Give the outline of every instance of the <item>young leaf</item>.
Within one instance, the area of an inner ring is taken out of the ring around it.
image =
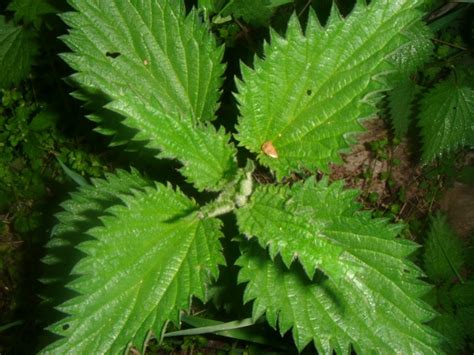
[[[142,346],[151,330],[159,337],[169,320],[179,325],[179,310],[189,308],[191,295],[206,301],[207,285],[211,278],[217,277],[219,264],[224,262],[220,249],[220,222],[215,219],[198,219],[194,211],[197,206],[182,193],[159,184],[154,188],[146,188],[144,192],[137,191],[132,195],[119,196],[124,204],[111,207],[101,219],[103,225],[92,229],[87,233],[95,239],[81,243],[78,248],[87,255],[74,267],[73,274],[80,276],[67,285],[79,295],[57,308],[69,316],[50,327],[51,331],[63,337],[46,348],[41,353],[78,353],[87,354],[123,352],[130,345]]]
[[[386,60],[408,40],[403,34],[421,15],[416,8],[421,1],[405,0],[398,1],[384,0],[374,0],[367,7],[359,0],[353,11],[346,19],[342,19],[334,8],[325,28],[321,27],[315,15],[311,13],[304,36],[295,15],[290,21],[285,39],[274,33],[270,44],[265,46],[265,59],[256,59],[254,69],[243,69],[243,81],[238,86],[239,92],[237,96],[242,111],[238,126],[238,139],[242,145],[258,155],[260,161],[275,171],[279,179],[293,171],[303,167],[327,170],[328,162],[340,162],[339,151],[348,146],[344,138],[348,133],[362,131],[357,119],[374,115],[375,94],[386,88],[379,77],[393,68]],[[270,156],[262,153],[262,145],[271,141],[279,156]]]
[[[474,97],[473,74],[465,71],[460,71],[456,74],[453,74],[446,80],[442,82],[429,91],[421,102],[419,119],[423,138],[423,144],[422,161],[429,162],[447,153],[452,152],[461,147],[470,145],[474,145]]]
[[[437,214],[431,217],[431,226],[425,243],[424,264],[427,275],[435,282],[448,281],[452,280],[460,275],[460,269],[464,262],[463,246],[460,239],[455,234],[447,222],[446,217],[440,214]]]
[[[101,97],[105,95],[109,102],[105,104],[105,108],[119,114],[106,116],[117,120],[116,125],[123,125],[137,132],[133,140],[148,142],[147,147],[161,149],[165,157],[178,158],[185,166],[183,171],[188,179],[200,189],[207,188],[217,190],[236,169],[235,148],[227,142],[229,138],[222,131],[218,132],[205,122],[214,119],[224,67],[221,63],[223,49],[217,47],[215,41],[194,10],[186,17],[183,3],[176,1],[116,1],[93,3],[81,1],[70,1],[77,12],[64,14],[63,19],[72,28],[64,40],[74,52],[62,55],[67,63],[78,72],[71,77],[81,86],[82,96],[89,96],[89,100],[104,101]]]
[[[237,211],[239,230],[249,237],[255,237],[262,247],[268,247],[269,253],[276,265],[270,265],[270,261],[260,261],[262,269],[251,263],[258,263],[243,257],[238,264],[244,267],[241,281],[250,281],[246,295],[246,301],[255,298],[254,317],[260,316],[266,311],[270,322],[274,327],[278,318],[282,335],[294,324],[294,339],[301,350],[310,340],[314,340],[319,352],[330,353],[331,349],[344,353],[351,343],[363,353],[380,347],[382,343],[403,353],[430,349],[435,343],[436,338],[421,324],[434,316],[432,310],[419,299],[429,288],[418,279],[423,273],[406,258],[417,248],[413,243],[395,238],[400,230],[399,226],[389,225],[385,220],[371,219],[370,214],[357,211],[359,207],[354,201],[358,192],[342,190],[342,183],[327,184],[327,180],[317,183],[311,179],[302,184],[295,184],[291,188],[267,186],[257,188],[248,205]],[[306,275],[306,280],[298,279],[304,276],[284,269],[296,270],[300,264]],[[310,282],[315,276],[324,280],[322,284]],[[385,324],[382,332],[376,324]]]
[[[276,328],[277,324],[282,335],[291,328],[296,345],[300,351],[312,340],[320,354],[351,354],[351,348],[360,354],[377,353],[430,354],[438,353],[440,336],[421,323],[431,319],[434,313],[415,297],[425,290],[425,286],[416,279],[421,274],[412,264],[403,270],[393,270],[392,266],[383,265],[392,258],[383,256],[374,250],[366,253],[380,265],[368,273],[361,272],[356,268],[338,281],[318,273],[312,282],[296,263],[288,270],[279,257],[270,260],[263,249],[254,244],[245,250],[237,262],[242,268],[239,278],[240,282],[248,282],[245,294],[245,301],[253,301],[253,318],[256,319],[265,314],[270,325]],[[404,274],[404,281],[395,283],[390,286],[389,274]],[[357,263],[364,263],[363,259],[352,258]],[[402,296],[403,300],[397,297]]]
[[[11,84],[15,84],[24,79],[30,70],[34,57],[37,51],[37,45],[32,33],[20,26],[15,26],[10,22],[6,22],[4,16],[0,16],[0,88],[5,88]]]

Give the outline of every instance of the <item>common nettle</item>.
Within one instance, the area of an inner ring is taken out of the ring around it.
[[[56,307],[65,317],[48,329],[61,337],[41,352],[91,354],[124,352],[132,346],[142,349],[152,333],[160,339],[170,321],[179,327],[181,311],[190,310],[192,297],[207,302],[210,286],[219,276],[219,265],[226,264],[221,238],[237,239],[242,253],[235,263],[240,267],[239,282],[246,285],[243,302],[252,302],[252,320],[263,318],[283,335],[291,330],[296,347],[301,350],[313,342],[319,353],[375,353],[427,354],[440,352],[440,336],[424,324],[434,317],[434,311],[421,299],[430,287],[419,278],[424,274],[409,258],[418,245],[398,236],[403,226],[373,218],[356,203],[358,191],[345,189],[342,183],[311,177],[304,181],[283,183],[292,172],[304,170],[328,172],[330,163],[341,163],[340,151],[349,147],[348,140],[362,130],[359,120],[375,116],[380,93],[389,88],[385,78],[395,67],[391,59],[411,42],[413,28],[422,28],[419,0],[384,0],[360,1],[345,19],[334,9],[323,27],[312,11],[303,29],[296,14],[291,17],[284,37],[273,32],[261,58],[255,58],[253,68],[242,66],[242,77],[236,80],[240,115],[235,136],[214,124],[226,65],[222,50],[196,9],[187,14],[181,1],[163,0],[69,1],[75,11],[61,15],[71,30],[63,39],[71,51],[61,56],[76,71],[70,78],[78,88],[74,95],[96,111],[89,117],[98,123],[99,131],[114,136],[114,142],[134,141],[155,152],[157,159],[177,159],[183,166],[178,170],[199,193],[213,193],[216,197],[206,204],[185,195],[178,186],[150,181],[135,170],[119,171],[82,187],[63,203],[45,261],[52,273],[44,280],[53,288],[65,278],[74,295]],[[276,177],[277,184],[261,184],[252,177],[256,165],[267,167]],[[235,213],[239,234],[223,235],[221,214]],[[75,247],[82,253],[73,269],[67,267],[72,255],[63,252]],[[237,149],[246,149],[254,159],[238,162]]]

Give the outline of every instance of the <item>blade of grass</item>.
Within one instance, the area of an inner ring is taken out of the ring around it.
[[[77,185],[82,187],[83,186],[87,185],[87,181],[80,175],[66,166],[58,157],[57,159],[58,161],[65,174],[71,178]]]
[[[294,350],[293,348],[282,342],[276,340],[270,337],[261,329],[257,329],[254,327],[265,320],[261,319],[254,323],[251,318],[229,322],[222,322],[194,316],[183,315],[181,320],[185,323],[195,328],[166,333],[163,337],[185,336],[211,333],[217,335],[253,343],[262,345],[266,345],[283,350],[288,351]]]
[[[2,326],[0,326],[0,333],[1,333],[9,329],[18,325],[24,324],[23,323],[23,321],[19,320],[17,321],[6,324]]]
[[[164,335],[164,337],[181,336],[196,335],[200,334],[213,333],[241,328],[250,326],[255,324],[250,317],[242,320],[238,320],[224,323],[224,322],[213,321],[197,317],[187,316],[183,316],[182,321],[190,325],[195,327],[195,328],[171,332]]]

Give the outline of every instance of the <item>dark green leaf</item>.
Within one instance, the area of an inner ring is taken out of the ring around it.
[[[449,225],[445,216],[437,214],[430,218],[431,224],[430,229],[425,244],[424,262],[426,273],[432,280],[436,282],[453,280],[460,275],[460,270],[464,262],[463,246],[461,241]]]
[[[25,78],[29,72],[35,55],[37,51],[37,45],[32,33],[20,26],[16,26],[10,22],[6,22],[5,17],[0,15],[0,88],[5,88],[12,84],[16,84]]]

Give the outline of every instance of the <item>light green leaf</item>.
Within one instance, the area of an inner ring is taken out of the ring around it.
[[[73,248],[86,239],[85,232],[98,223],[98,217],[102,216],[107,209],[114,205],[122,203],[119,196],[126,194],[130,194],[134,191],[143,191],[145,187],[151,187],[151,183],[142,177],[133,169],[130,173],[119,169],[115,174],[106,174],[106,179],[92,179],[92,184],[82,186],[75,192],[71,193],[71,198],[60,205],[64,210],[56,214],[59,223],[53,228],[51,240],[47,244],[48,253],[42,260],[47,266],[46,277],[41,280],[48,284],[58,282],[62,283],[68,277],[73,266],[78,257]]]
[[[230,181],[236,176],[237,171],[236,150],[232,145],[229,145],[229,136],[222,128],[217,131],[212,125],[203,125],[198,128],[182,120],[162,120],[159,133],[162,138],[161,145],[163,151],[160,157],[169,158],[178,157],[184,166],[180,170],[184,176],[200,190],[208,189],[211,190],[220,190]]]
[[[50,327],[51,331],[64,337],[47,347],[41,352],[54,354],[63,353],[91,354],[123,352],[130,345],[142,347],[151,330],[159,337],[169,320],[178,325],[180,310],[189,308],[191,295],[205,301],[207,297],[207,286],[211,278],[217,278],[219,264],[225,263],[220,248],[220,222],[215,219],[198,219],[195,212],[197,205],[179,191],[174,191],[169,187],[158,185],[154,188],[146,188],[144,192],[137,191],[130,195],[119,196],[125,205],[116,205],[107,210],[101,219],[103,225],[92,229],[87,233],[95,239],[80,244],[79,249],[87,255],[74,267],[73,274],[80,276],[68,285],[78,296],[57,308],[69,316]]]
[[[452,75],[447,79],[436,86],[427,93],[421,101],[420,108],[419,122],[423,139],[423,145],[422,160],[426,163],[464,146],[474,146],[474,84],[473,86],[474,75],[464,71],[460,71],[456,75]]]
[[[92,102],[99,102],[116,115],[94,116],[97,121],[111,119],[115,122],[101,122],[109,134],[115,133],[123,125],[136,132],[133,140],[146,142],[149,149],[161,149],[164,157],[178,158],[185,166],[186,177],[200,189],[207,188],[217,190],[236,169],[235,148],[228,143],[229,137],[222,131],[217,132],[207,121],[213,120],[219,97],[224,67],[221,63],[223,49],[216,46],[215,40],[194,10],[187,17],[182,2],[168,0],[162,1],[115,1],[94,3],[81,1],[70,1],[77,12],[63,14],[63,19],[71,27],[70,34],[64,38],[65,43],[72,49],[73,53],[64,54],[63,59],[78,72],[71,77],[81,87],[80,96]],[[201,175],[204,171],[211,176]]]
[[[35,55],[37,51],[37,45],[33,34],[27,30],[20,26],[16,26],[10,22],[6,22],[4,16],[0,16],[0,88],[5,88],[12,84],[16,84],[25,78],[29,72]]]
[[[430,218],[431,226],[425,243],[424,264],[427,275],[435,282],[449,281],[454,278],[459,277],[462,266],[464,262],[464,255],[462,242],[449,225],[445,216],[441,214],[436,214]]]
[[[373,106],[378,100],[378,92],[387,88],[380,77],[394,67],[385,60],[409,40],[403,34],[421,17],[417,7],[421,1],[405,0],[398,1],[384,0],[374,0],[367,7],[360,0],[351,14],[343,20],[334,8],[325,28],[321,27],[315,15],[311,11],[304,36],[295,15],[290,21],[285,39],[274,33],[271,37],[271,43],[265,46],[265,59],[256,59],[254,69],[243,69],[243,82],[239,82],[237,98],[240,104],[241,114],[238,126],[240,143],[258,156],[261,163],[273,169],[279,179],[302,167],[327,170],[329,162],[341,162],[338,152],[347,147],[345,135],[363,130],[356,120],[376,114]],[[278,157],[263,154],[262,147],[265,142],[272,142]]]
[[[301,263],[308,276],[312,278],[316,269],[320,269],[327,275],[335,280],[343,278],[356,267],[353,258],[368,259],[369,265],[359,265],[369,273],[370,265],[376,265],[371,257],[381,258],[386,257],[393,270],[406,268],[404,261],[400,260],[414,251],[414,245],[406,241],[394,239],[400,230],[400,226],[387,224],[384,220],[373,219],[366,213],[355,213],[359,207],[354,201],[358,193],[352,190],[342,190],[342,183],[336,183],[328,186],[326,179],[317,184],[312,178],[304,184],[296,184],[291,187],[259,186],[252,195],[250,202],[243,208],[237,211],[239,230],[250,238],[255,236],[262,247],[267,247],[272,258],[279,254],[287,267],[297,260]],[[403,281],[402,274],[396,273],[390,276],[397,281]]]
[[[296,346],[300,351],[313,340],[319,354],[350,354],[352,348],[359,354],[377,353],[430,354],[439,353],[440,336],[422,323],[433,317],[432,311],[415,296],[426,288],[417,278],[421,273],[413,266],[409,266],[404,270],[393,270],[392,257],[383,257],[375,251],[366,251],[370,258],[377,261],[378,267],[367,267],[373,271],[359,271],[358,267],[337,282],[319,272],[311,282],[298,264],[293,264],[291,269],[287,269],[279,257],[270,260],[264,251],[255,244],[245,250],[238,262],[242,269],[238,279],[242,282],[248,282],[245,294],[245,301],[253,301],[253,318],[257,319],[264,313],[271,327],[278,327],[283,336],[291,327]],[[392,282],[390,274],[404,274],[404,281]],[[353,258],[356,263],[365,263],[363,259]],[[389,265],[384,265],[382,261],[389,261]]]
[[[14,0],[8,5],[7,9],[15,12],[15,21],[23,21],[26,23],[34,23],[38,26],[41,22],[41,16],[52,13],[59,12],[48,0]]]
[[[416,248],[414,243],[396,238],[402,226],[389,224],[384,220],[371,218],[369,213],[357,211],[359,207],[354,201],[358,192],[342,189],[342,183],[327,184],[327,180],[317,183],[311,178],[303,184],[299,183],[289,187],[264,186],[256,189],[248,205],[237,212],[239,229],[249,238],[255,237],[261,246],[267,248],[274,265],[259,251],[256,256],[253,251],[238,262],[243,268],[240,281],[250,281],[246,293],[246,301],[254,299],[254,320],[266,312],[267,318],[273,327],[278,323],[282,335],[293,326],[293,336],[300,351],[313,339],[320,353],[330,353],[333,348],[339,353],[349,352],[349,345],[353,344],[359,353],[367,353],[374,349],[396,349],[400,353],[411,353],[425,351],[434,352],[436,338],[422,323],[431,319],[435,313],[420,299],[429,290],[428,286],[418,279],[423,273],[407,258]],[[302,269],[306,275],[295,272]]]

